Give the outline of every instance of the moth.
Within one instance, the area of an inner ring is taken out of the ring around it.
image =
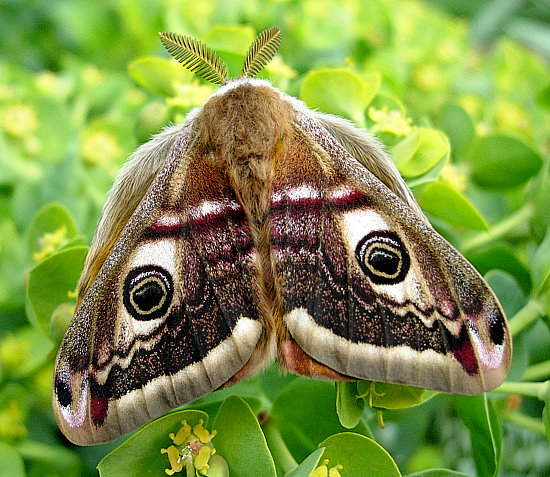
[[[493,389],[504,380],[511,360],[511,339],[506,320],[498,300],[478,272],[432,228],[393,163],[375,138],[342,118],[310,110],[302,102],[283,93],[264,80],[253,78],[277,52],[281,36],[278,29],[270,28],[259,35],[246,56],[241,77],[228,81],[225,65],[216,53],[199,41],[175,34],[161,34],[161,40],[176,59],[203,78],[221,85],[202,106],[190,112],[182,124],[169,127],[139,148],[119,173],[104,209],[79,282],[76,312],[57,353],[53,385],[53,407],[59,427],[72,443],[87,445],[112,440],[178,406],[254,374],[275,359],[283,370],[318,379],[383,381],[460,394],[474,394]]]

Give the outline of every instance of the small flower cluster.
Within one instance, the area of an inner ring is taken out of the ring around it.
[[[340,463],[328,469],[329,459],[324,459],[321,464],[321,465],[315,468],[310,477],[341,477],[339,470],[343,469],[343,467]]]
[[[203,474],[208,471],[210,457],[216,452],[211,442],[212,438],[216,435],[215,429],[210,433],[203,425],[203,421],[201,418],[198,424],[192,427],[184,420],[181,427],[176,434],[170,433],[169,436],[173,443],[167,449],[162,448],[160,453],[167,454],[171,468],[165,469],[166,475],[172,475],[183,470],[197,471]]]

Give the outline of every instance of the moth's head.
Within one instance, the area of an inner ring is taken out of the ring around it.
[[[282,99],[280,92],[271,86],[269,82],[254,78],[259,72],[275,55],[280,44],[281,34],[279,28],[271,28],[260,33],[250,47],[244,61],[240,77],[236,79],[228,79],[226,66],[221,58],[205,44],[191,38],[171,33],[160,33],[161,41],[171,55],[188,69],[204,79],[221,86],[208,100],[203,106],[196,122],[201,140],[209,151],[216,157],[264,157],[270,155],[290,130],[292,111]]]

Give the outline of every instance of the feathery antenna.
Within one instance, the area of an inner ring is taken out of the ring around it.
[[[214,84],[222,84],[226,82],[227,76],[226,65],[218,55],[210,48],[205,44],[189,37],[171,33],[159,33],[162,43],[171,55],[187,69],[193,72],[200,77]]]
[[[170,54],[186,68],[205,80],[215,84],[224,84],[227,80],[227,74],[226,65],[216,52],[203,43],[189,37],[172,33],[159,33],[161,41]],[[272,27],[260,33],[253,42],[249,49],[244,62],[241,77],[254,77],[273,58],[277,51],[281,40],[281,33],[278,28]]]
[[[272,27],[259,34],[249,49],[244,62],[241,76],[246,77],[255,77],[263,67],[269,63],[276,53],[280,44],[281,38],[281,33],[278,28]]]

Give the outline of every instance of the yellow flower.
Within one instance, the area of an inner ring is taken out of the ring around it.
[[[310,477],[341,477],[339,470],[343,469],[343,467],[340,463],[334,466],[329,469],[328,467],[329,461],[328,459],[324,459],[321,464],[321,465],[315,468]]]
[[[200,447],[200,449],[195,459],[194,464],[195,468],[204,474],[209,468],[208,462],[211,456],[215,453],[215,449],[212,449],[207,446]]]
[[[15,138],[21,138],[29,135],[38,128],[39,124],[36,111],[30,106],[21,103],[17,103],[6,107],[3,113],[1,122],[2,126],[6,133]]]
[[[453,186],[457,190],[462,192],[466,189],[467,185],[467,178],[465,174],[461,171],[453,164],[447,163],[442,169],[440,173],[441,179]]]
[[[168,436],[174,443],[167,448],[161,448],[161,453],[167,454],[171,468],[165,469],[166,474],[172,475],[186,469],[187,472],[192,471],[194,476],[195,470],[204,475],[210,467],[209,463],[211,456],[215,454],[216,450],[211,443],[212,438],[216,435],[216,431],[209,432],[203,425],[202,418],[193,428],[184,420],[179,430],[175,434],[171,432]]]
[[[377,109],[373,107],[368,108],[368,117],[376,123],[371,129],[371,133],[375,134],[379,132],[391,133],[397,136],[408,136],[411,132],[412,129],[410,125],[412,121],[411,118],[403,117],[401,112],[397,110],[390,110],[385,106],[381,109]]]
[[[67,229],[65,225],[64,225],[51,233],[46,233],[39,238],[40,251],[34,253],[33,257],[36,261],[40,261],[52,254],[66,239],[67,233]]]
[[[182,421],[182,426],[178,431],[176,435],[172,433],[169,434],[169,436],[173,441],[175,445],[180,445],[188,438],[191,433],[191,426],[190,426],[185,422],[187,421]]]
[[[122,150],[118,143],[117,138],[113,135],[105,131],[94,131],[86,134],[82,142],[81,151],[83,158],[88,162],[105,166],[109,165],[113,161],[119,158],[122,154]]]
[[[197,425],[193,427],[193,432],[199,439],[202,443],[209,443],[213,437],[217,434],[217,430],[213,430],[211,434],[207,429],[203,427],[203,421],[204,420],[200,419],[198,424]]]
[[[184,463],[181,455],[177,448],[173,444],[166,449],[161,448],[161,453],[167,453],[168,457],[171,467],[170,469],[165,469],[166,475],[172,475],[177,472],[180,472],[183,468]]]

